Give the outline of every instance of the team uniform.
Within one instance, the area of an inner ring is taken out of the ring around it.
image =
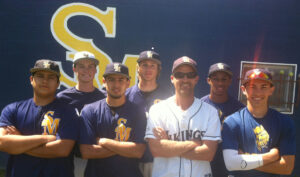
[[[63,101],[68,104],[72,105],[76,110],[76,111],[78,114],[79,115],[83,107],[87,104],[89,104],[102,99],[106,97],[105,96],[104,93],[103,93],[96,88],[95,88],[93,92],[83,92],[78,90],[74,87],[72,87],[62,91],[57,94],[57,98],[61,99]]]
[[[220,129],[220,123],[217,110],[210,105],[201,101],[197,98],[195,98],[193,103],[187,110],[183,111],[175,104],[175,95],[154,105],[150,109],[145,138],[151,138],[155,139],[153,128],[160,127],[166,131],[170,140],[181,141],[194,140],[192,139],[219,141],[221,140]],[[191,160],[180,157],[165,158],[163,157],[154,157],[153,173],[153,177],[165,177],[169,176],[190,177],[207,177],[211,176],[211,169],[209,161]]]
[[[274,110],[269,108],[267,113],[265,117],[257,119],[258,118],[253,117],[247,108],[244,108],[239,111],[233,114],[226,119],[223,125],[222,135],[223,141],[223,149],[241,150],[245,153],[252,154],[260,154],[265,153],[270,151],[270,149],[275,147],[279,148],[280,156],[287,155],[295,155],[296,149],[295,134],[295,130],[294,125],[292,121],[289,117]],[[255,170],[249,170],[247,171],[232,171],[232,176],[237,177],[279,177],[280,175],[271,174],[262,172]]]
[[[55,135],[57,139],[68,139],[76,141],[78,137],[77,129],[78,123],[77,124],[78,119],[74,109],[57,99],[45,106],[37,106],[32,99],[28,99],[28,100],[17,102],[10,104],[3,109],[0,120],[0,127],[15,126],[22,135],[40,135],[44,134]],[[55,177],[74,177],[73,166],[73,156],[71,153],[68,157],[54,158],[41,158],[23,154],[17,155],[9,155],[6,172],[6,177]]]
[[[109,107],[105,99],[104,99],[88,105],[83,109],[81,116],[82,118],[79,144],[97,144],[97,138],[107,138],[122,141],[128,141],[138,143],[145,143],[144,139],[146,124],[146,120],[145,113],[135,105],[128,101],[120,107]],[[115,155],[107,158],[93,159],[89,159],[85,172],[85,177],[117,177],[121,176],[126,177],[143,177],[138,167],[139,158],[129,158],[118,155]]]
[[[245,106],[240,102],[231,96],[229,96],[227,101],[223,103],[216,103],[212,101],[209,97],[209,95],[203,96],[200,100],[205,102],[211,105],[217,109],[218,111],[221,124],[223,124],[225,118]],[[213,160],[211,163],[212,172],[214,177],[223,177],[224,175],[229,173],[226,168],[225,165],[222,150],[222,143],[220,143],[217,150]]]

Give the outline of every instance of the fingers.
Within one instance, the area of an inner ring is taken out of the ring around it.
[[[168,135],[167,135],[166,131],[163,131],[165,130],[159,127],[155,127],[157,128],[153,128],[153,132],[155,137],[158,139],[168,139]]]
[[[7,126],[5,129],[8,135],[21,135],[21,133],[13,126]]]

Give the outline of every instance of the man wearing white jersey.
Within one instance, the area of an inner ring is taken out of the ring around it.
[[[220,123],[217,110],[208,104],[201,101],[197,98],[194,97],[194,88],[198,81],[199,77],[196,70],[197,65],[195,61],[185,56],[174,61],[172,70],[171,81],[175,88],[175,95],[152,106],[149,112],[149,118],[145,137],[149,143],[150,149],[154,158],[154,162],[152,174],[153,177],[165,177],[169,176],[176,177],[210,177],[212,176],[209,162],[213,159],[218,143],[221,139],[220,134]]]

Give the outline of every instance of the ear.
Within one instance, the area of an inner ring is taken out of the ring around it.
[[[33,83],[33,76],[31,75],[29,79],[30,79],[31,86]]]
[[[211,80],[208,76],[206,80],[209,85],[210,85],[211,81]]]
[[[171,75],[170,76],[171,83],[173,83],[174,77],[175,76]]]
[[[242,86],[240,87],[244,95],[246,96],[247,92],[246,91],[246,87],[244,85],[240,85]]]
[[[270,89],[270,96],[274,93],[275,89],[275,86],[272,86]]]
[[[75,68],[74,64],[72,68],[73,72],[75,72]]]
[[[126,88],[129,88],[130,84],[130,79],[128,79],[126,83]]]

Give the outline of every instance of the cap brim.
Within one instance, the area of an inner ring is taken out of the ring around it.
[[[151,60],[161,65],[161,61],[157,59],[151,58],[140,58],[136,61],[139,63],[146,60]]]
[[[110,75],[120,75],[124,76],[130,80],[131,78],[131,77],[125,74],[121,73],[106,73],[108,74],[103,74],[103,77],[106,77]]]
[[[93,61],[96,65],[99,65],[99,61],[97,59],[91,58],[80,58],[73,61],[74,65],[75,64],[82,60],[89,60]]]
[[[60,73],[54,71],[50,69],[44,68],[32,68],[31,70],[30,68],[30,73],[32,73],[32,74],[38,71],[47,71],[55,74],[59,77],[60,77]]]
[[[208,77],[209,77],[213,74],[217,72],[224,72],[231,76],[234,74],[232,72],[227,70],[224,70],[220,69],[222,70],[217,70],[210,73],[209,73]]]
[[[183,65],[187,65],[191,66],[194,70],[196,72],[198,72],[197,69],[194,64],[193,64],[189,62],[184,62],[186,63],[182,63],[178,65],[174,68],[173,67],[172,72],[173,74],[175,70],[179,67]]]

